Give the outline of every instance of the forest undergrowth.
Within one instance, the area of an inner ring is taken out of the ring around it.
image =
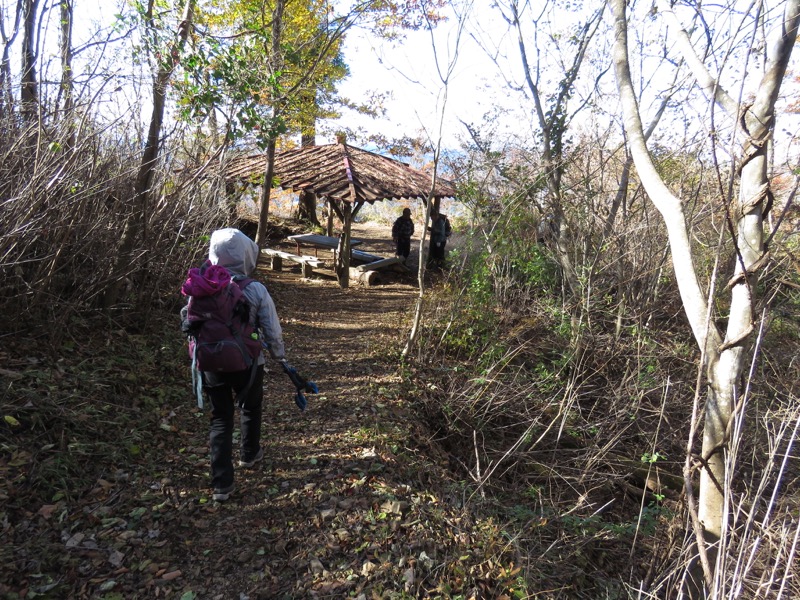
[[[589,589],[598,597],[641,597],[676,598],[688,592],[687,576],[694,554],[685,488],[687,445],[691,430],[698,377],[699,354],[691,339],[673,286],[665,286],[656,301],[634,311],[628,306],[622,328],[612,294],[605,297],[608,304],[568,306],[559,299],[553,263],[536,247],[524,255],[465,251],[454,255],[454,267],[428,300],[423,361],[437,365],[437,385],[420,389],[420,406],[454,460],[457,473],[470,484],[470,499],[492,509],[513,538],[531,573],[539,571],[553,587]],[[798,594],[792,579],[795,542],[783,533],[790,530],[800,499],[793,491],[800,472],[793,454],[798,426],[798,363],[778,358],[795,346],[798,323],[790,308],[797,305],[797,294],[789,292],[774,302],[775,313],[759,336],[758,367],[749,374],[745,401],[758,419],[739,418],[734,456],[740,463],[736,488],[745,500],[734,507],[728,550],[722,561],[725,584],[749,597]],[[777,561],[771,562],[761,540],[767,536],[782,548]],[[692,455],[689,478],[696,486],[698,441],[688,445]],[[557,565],[570,564],[567,572]]]
[[[658,328],[631,323],[619,334],[600,311],[580,316],[579,337],[555,295],[533,293],[548,282],[552,268],[544,255],[534,256],[524,269],[529,287],[494,280],[464,247],[452,252],[448,269],[432,272],[421,336],[408,361],[397,362],[415,292],[411,276],[399,284],[339,292],[344,303],[363,298],[393,302],[358,319],[372,329],[348,345],[335,324],[327,342],[318,337],[296,343],[319,372],[327,363],[330,386],[341,390],[321,397],[316,418],[317,434],[308,434],[278,392],[270,464],[231,512],[220,511],[205,495],[205,432],[201,415],[190,409],[185,352],[176,329],[177,296],[149,313],[147,321],[69,316],[56,337],[46,327],[26,327],[26,335],[6,335],[2,353],[3,598],[228,597],[234,590],[249,597],[628,598],[677,596],[692,540],[687,535],[683,467],[698,357],[675,315],[663,310]],[[743,585],[761,586],[771,576],[776,587],[785,581],[759,563],[759,547],[752,531],[777,536],[798,506],[793,491],[797,465],[784,460],[782,472],[773,471],[781,452],[793,441],[797,407],[782,400],[796,396],[796,374],[774,371],[769,389],[753,386],[751,400],[776,428],[765,432],[760,422],[742,422],[751,432],[739,452],[750,456],[741,480],[759,491],[751,505],[737,507],[736,536],[751,550]],[[290,339],[335,323],[351,324],[330,299],[303,290],[295,274],[264,274],[280,307]],[[259,518],[256,536],[238,540],[252,548],[239,554],[223,542],[211,542],[204,552],[234,556],[228,585],[212,576],[220,559],[189,553],[189,560],[179,550],[197,543],[190,524],[231,518],[236,529],[239,510],[261,515],[262,506],[280,507]],[[774,354],[794,335],[791,320],[776,324],[771,336],[764,337],[763,369],[775,368]],[[349,367],[334,367],[330,360],[333,344]],[[765,511],[775,513],[767,528],[755,525]],[[339,289],[331,281],[318,283],[326,295]],[[272,556],[267,547],[274,542],[287,556]],[[773,450],[768,455],[756,451],[767,442]],[[308,519],[312,532],[295,524]],[[4,331],[14,331],[20,324],[6,323]],[[352,491],[365,484],[368,496]]]

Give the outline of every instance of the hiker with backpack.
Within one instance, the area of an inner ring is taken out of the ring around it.
[[[436,265],[443,265],[445,258],[445,248],[447,240],[451,235],[451,226],[448,219],[445,214],[432,210],[431,213],[431,224],[429,230],[431,234],[429,250],[430,254],[429,259],[429,263]]]
[[[259,252],[258,246],[239,229],[228,228],[215,231],[211,235],[208,260],[202,267],[190,269],[188,278],[180,291],[190,299],[182,311],[183,329],[190,339],[190,354],[193,359],[193,372],[198,374],[198,384],[203,386],[197,401],[202,406],[202,391],[211,402],[210,445],[211,479],[214,501],[227,501],[234,490],[233,441],[235,407],[239,405],[241,438],[239,467],[250,468],[263,459],[264,451],[260,444],[265,358],[261,348],[266,348],[271,357],[287,367],[280,323],[273,300],[263,284],[248,277],[255,269]]]

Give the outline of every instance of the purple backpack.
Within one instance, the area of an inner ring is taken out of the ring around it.
[[[206,262],[201,268],[189,269],[188,277],[181,290],[182,294],[190,298],[184,311],[182,328],[189,338],[189,354],[200,371],[227,372],[245,371],[253,366],[262,349],[257,330],[251,323],[250,316],[251,307],[242,291],[253,279],[233,280],[229,272],[223,267]]]

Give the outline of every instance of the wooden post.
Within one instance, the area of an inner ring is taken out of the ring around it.
[[[328,213],[326,231],[326,236],[333,237],[333,231],[334,213],[332,201],[331,199],[328,199]]]
[[[350,240],[352,216],[352,205],[348,202],[342,202],[343,226],[337,253],[337,276],[340,287],[345,288],[349,287],[349,281],[350,257],[351,245]]]

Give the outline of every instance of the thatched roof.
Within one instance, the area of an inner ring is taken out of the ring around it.
[[[274,173],[279,186],[284,189],[313,192],[318,196],[349,202],[373,202],[389,199],[416,198],[426,199],[431,188],[431,176],[415,169],[400,161],[344,144],[325,145],[301,147],[276,153]],[[261,179],[266,169],[266,154],[232,157],[225,162],[224,176],[227,181],[237,181]],[[434,198],[455,197],[456,190],[450,182],[438,178]],[[352,197],[351,184],[356,197]]]

